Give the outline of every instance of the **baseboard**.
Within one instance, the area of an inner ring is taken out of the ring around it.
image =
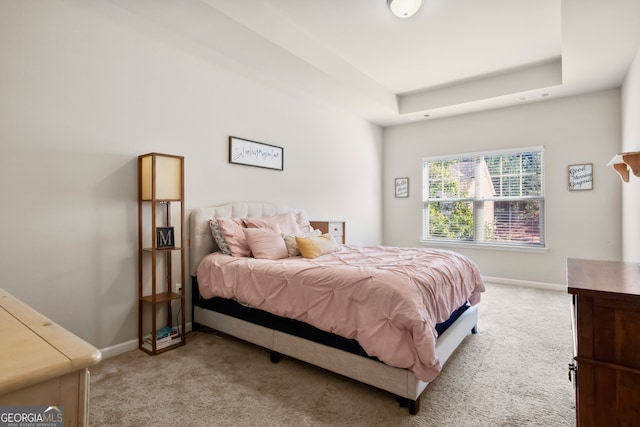
[[[483,276],[483,280],[488,283],[491,283],[504,285],[519,286],[553,290],[568,293],[568,289],[567,285],[562,285],[540,282],[529,281],[503,278]]]
[[[121,354],[138,349],[138,338],[132,340],[101,349],[102,357],[103,360],[120,355]],[[188,322],[185,326],[186,332],[190,332],[192,329],[192,323]]]
[[[105,348],[101,349],[102,355],[103,360],[131,351],[138,349],[138,339],[136,339]]]

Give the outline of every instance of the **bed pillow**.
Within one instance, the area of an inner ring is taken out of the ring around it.
[[[304,232],[299,229],[296,216],[293,212],[281,214],[269,217],[253,218],[245,218],[243,222],[246,228],[276,228],[276,226],[280,229],[282,233],[291,234],[297,234]]]
[[[215,218],[209,220],[209,224],[212,235],[221,252],[227,255],[231,255],[231,252],[227,244],[223,233],[218,224],[218,222]]]
[[[239,257],[247,257],[251,255],[250,249],[246,241],[243,230],[243,223],[241,219],[235,218],[226,218],[220,217],[216,219],[219,227],[222,232],[223,236],[232,256]]]
[[[299,233],[308,233],[313,231],[313,227],[311,225],[309,221],[302,213],[303,212],[298,212],[295,217],[296,217],[296,222],[298,227]]]
[[[315,258],[319,256],[337,251],[339,247],[333,236],[330,234],[323,234],[316,237],[296,237],[296,242],[303,257],[306,258]]]
[[[296,237],[316,237],[322,234],[321,230],[313,230],[306,233],[296,235],[290,234],[282,234],[284,241],[288,251],[289,256],[300,256],[301,254],[296,241]]]
[[[269,228],[244,228],[243,230],[247,242],[254,257],[258,259],[268,259],[272,260],[286,258],[289,256],[285,243],[279,231]]]

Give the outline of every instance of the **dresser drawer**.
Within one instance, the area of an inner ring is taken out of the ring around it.
[[[343,228],[345,223],[341,222],[329,222],[328,225],[328,233],[332,235],[337,238],[343,236],[344,232]]]

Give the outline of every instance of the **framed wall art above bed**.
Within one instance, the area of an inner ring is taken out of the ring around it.
[[[277,146],[249,140],[232,136],[229,136],[229,163],[278,170],[282,171],[284,164],[284,149]]]

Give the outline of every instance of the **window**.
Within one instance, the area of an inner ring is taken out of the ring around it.
[[[423,240],[529,247],[544,247],[544,156],[543,147],[530,147],[525,148],[441,157],[423,158]]]

